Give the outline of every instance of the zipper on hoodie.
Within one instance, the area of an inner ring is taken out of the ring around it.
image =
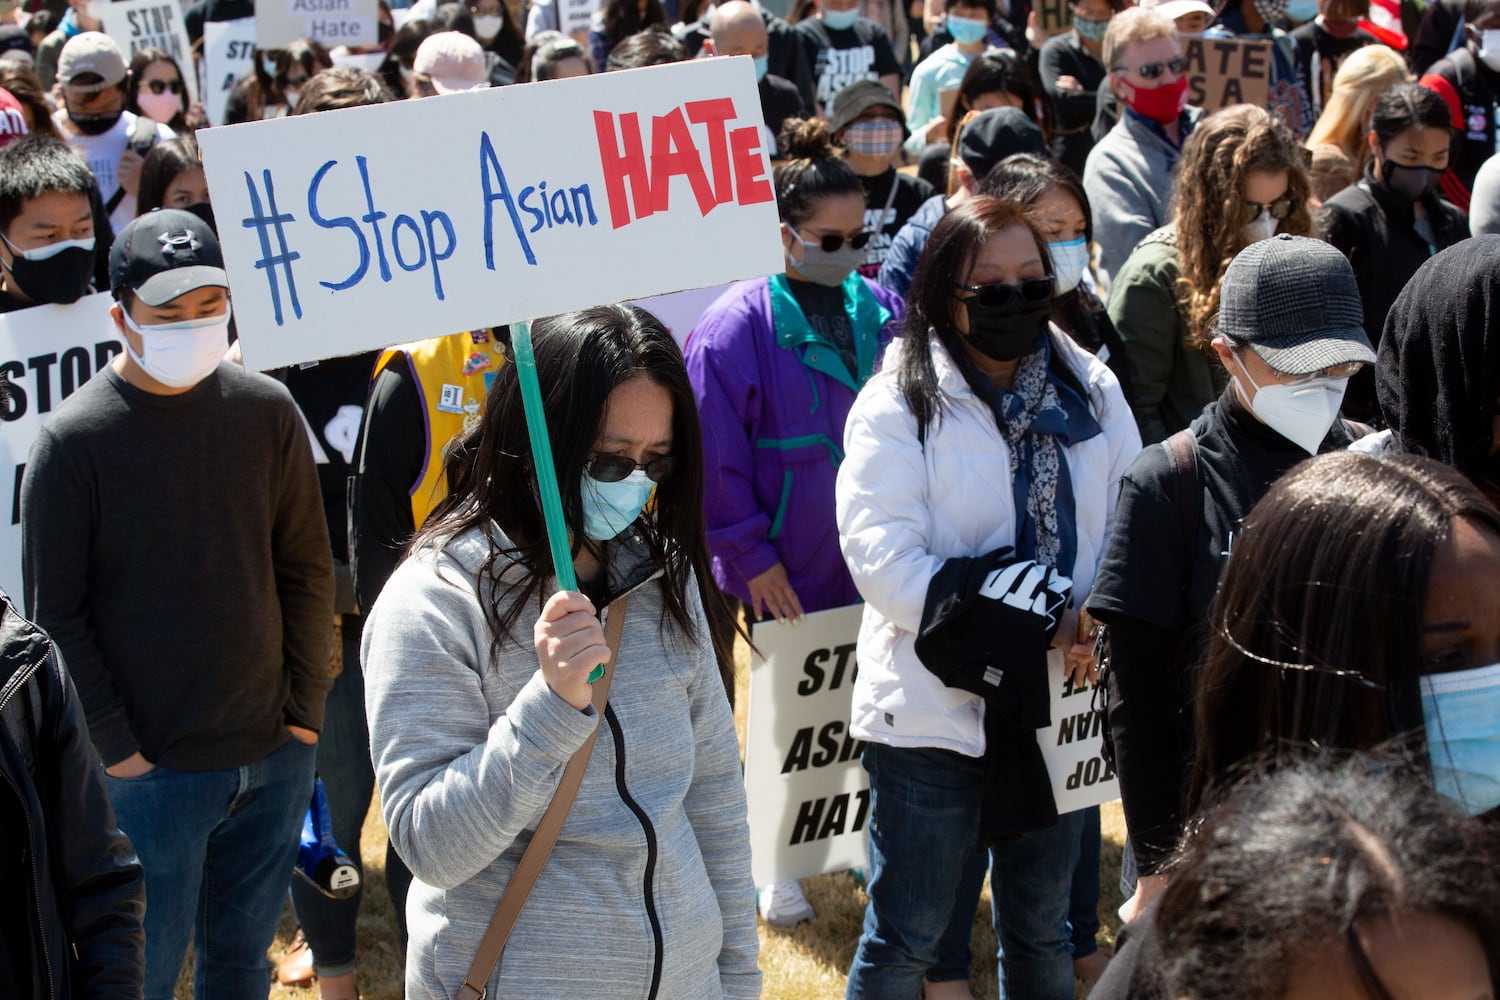
[[[625,762],[626,750],[622,730],[612,704],[606,702],[605,717],[609,722],[616,753],[615,777],[619,795],[641,824],[646,839],[647,851],[643,888],[646,913],[653,935],[654,951],[651,984],[647,995],[649,1000],[656,1000],[660,984],[664,953],[663,935],[654,899],[654,882],[658,848],[654,828],[646,812],[634,799],[628,789],[625,778]]]
[[[30,851],[29,864],[32,879],[33,899],[45,972],[47,979],[47,996],[56,996],[56,987],[53,969],[47,943],[47,930],[41,907],[41,897],[37,863],[36,839],[32,816],[27,802],[20,789],[9,774],[4,774],[6,782],[16,796],[26,823],[28,846]],[[13,677],[0,701],[0,712],[4,709],[16,692],[22,689],[34,676],[38,668],[45,660],[45,655],[42,660],[23,668]]]

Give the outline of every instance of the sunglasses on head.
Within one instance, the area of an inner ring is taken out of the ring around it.
[[[169,91],[175,95],[182,95],[184,87],[180,78],[167,81],[158,80],[147,81],[144,85],[152,94],[159,95]]]
[[[846,241],[853,250],[861,250],[865,248],[874,234],[869,231],[863,231],[851,237],[847,237],[841,234],[825,234],[815,240],[807,240],[802,238],[800,233],[797,234],[799,241],[808,246],[815,245],[820,247],[824,252],[833,253],[841,249]]]
[[[1293,206],[1292,200],[1286,196],[1269,203],[1260,203],[1251,201],[1247,199],[1242,200],[1242,214],[1246,224],[1252,223],[1261,218],[1263,214],[1269,213],[1271,217],[1279,221],[1287,218],[1292,210]]]
[[[979,285],[955,284],[958,289],[974,293],[974,301],[987,308],[1003,308],[1015,300],[1029,304],[1035,304],[1049,301],[1053,296],[1055,288],[1055,276],[1048,276],[1024,280],[1018,284],[998,283]]]
[[[1187,67],[1186,60],[1180,56],[1176,56],[1166,61],[1149,63],[1134,68],[1122,66],[1117,68],[1116,72],[1121,73],[1136,72],[1143,78],[1149,80],[1156,79],[1169,70],[1174,74],[1181,75]]]
[[[643,470],[647,478],[654,483],[661,483],[675,468],[676,458],[671,456],[664,456],[653,459],[643,464],[624,456],[614,455],[600,455],[591,458],[585,462],[584,467],[588,475],[595,480],[602,483],[613,483],[623,481],[637,469]]]

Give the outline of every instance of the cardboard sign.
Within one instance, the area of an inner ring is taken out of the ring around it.
[[[197,101],[196,81],[192,72],[193,58],[185,27],[182,8],[177,0],[115,0],[115,2],[98,4],[97,12],[104,30],[120,47],[128,63],[137,52],[147,49],[161,49],[171,54],[184,74],[184,85],[189,89],[188,102]]]
[[[1073,26],[1069,0],[1037,0],[1035,7],[1040,28],[1049,37],[1071,31]]]
[[[20,605],[23,599],[21,558],[22,538],[20,511],[21,483],[29,453],[47,417],[74,391],[124,350],[108,313],[113,298],[107,293],[96,293],[68,306],[43,305],[0,315],[0,370],[11,384],[9,400],[0,406],[0,467],[5,472],[8,498],[8,524],[0,534],[0,587]]]
[[[855,650],[863,609],[861,605],[810,614],[793,627],[769,621],[753,626],[753,642],[762,655],[752,657],[745,765],[754,882],[758,885],[866,865],[866,830],[870,805],[868,776],[859,762],[864,743],[849,735],[850,704],[855,672]]]
[[[743,57],[700,60],[632,71],[283,118],[198,133],[216,211],[245,359],[252,368],[266,369],[590,307],[780,272],[785,263],[752,63]],[[417,183],[437,161],[444,165],[442,184]]]
[[[330,49],[340,45],[354,47],[378,45],[377,0],[260,0],[256,4],[256,44],[260,49],[279,49],[300,38],[312,38]]]
[[[1182,40],[1183,55],[1187,63],[1186,72],[1189,78],[1188,103],[1212,112],[1237,104],[1250,104],[1264,107],[1269,99],[1270,81],[1274,60],[1270,40],[1247,40],[1189,37]]]
[[[1063,653],[1055,649],[1048,653],[1051,726],[1038,731],[1038,741],[1051,779],[1054,799],[1059,815],[1119,799],[1120,795],[1114,768],[1105,762],[1102,756],[1104,713],[1093,708],[1094,687],[1075,687],[1067,681]]]
[[[201,98],[210,125],[220,125],[224,122],[227,99],[237,80],[252,70],[255,45],[255,19],[251,17],[230,21],[217,22],[209,21],[204,23]]]

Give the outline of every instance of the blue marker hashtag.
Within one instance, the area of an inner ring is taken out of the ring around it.
[[[297,319],[303,318],[291,264],[302,256],[299,252],[289,250],[283,226],[287,222],[295,221],[295,217],[289,213],[278,213],[271,174],[268,169],[262,172],[270,214],[264,212],[260,195],[249,172],[244,173],[254,215],[241,221],[244,227],[257,229],[261,248],[261,257],[255,264],[255,268],[265,270],[270,288],[276,325],[283,325],[283,312],[280,285],[275,268],[279,266],[283,271],[292,308]],[[279,252],[273,255],[270,231],[273,227]]]

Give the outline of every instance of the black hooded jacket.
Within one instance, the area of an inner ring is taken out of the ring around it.
[[[145,895],[143,870],[128,839],[118,828],[106,787],[104,770],[89,735],[78,697],[50,637],[23,617],[0,591],[0,846],[14,863],[0,899],[0,996],[22,1000],[129,1000],[143,996]]]

